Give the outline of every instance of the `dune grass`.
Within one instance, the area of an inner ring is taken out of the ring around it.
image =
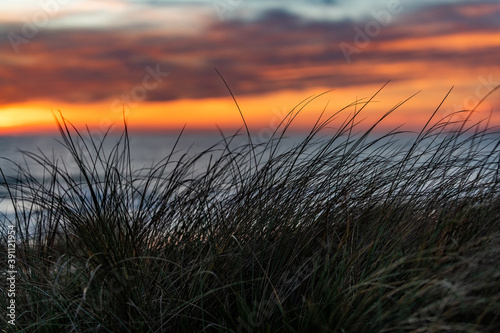
[[[500,149],[500,133],[488,125],[488,119],[474,123],[469,118],[457,122],[455,113],[439,120],[436,111],[410,144],[402,145],[403,132],[397,129],[384,135],[373,135],[377,125],[361,131],[358,118],[370,101],[358,101],[331,116],[321,118],[301,142],[285,149],[282,143],[294,119],[314,96],[293,109],[276,130],[272,138],[260,143],[236,134],[228,137],[221,135],[220,143],[192,157],[172,146],[172,153],[150,168],[133,169],[127,126],[112,149],[105,149],[104,142],[79,131],[63,118],[59,122],[61,141],[78,167],[75,173],[65,162],[41,153],[24,153],[29,164],[18,166],[19,174],[10,178],[3,173],[1,185],[16,208],[15,218],[3,217],[4,225],[14,224],[17,230],[16,327],[8,325],[6,288],[0,298],[1,325],[22,332],[500,332]],[[7,264],[7,227],[1,230],[2,270]],[[28,165],[35,163],[45,168],[44,179],[32,178]]]

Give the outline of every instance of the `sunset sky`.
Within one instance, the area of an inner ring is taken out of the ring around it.
[[[192,129],[239,128],[242,124],[239,113],[216,69],[222,74],[235,96],[251,129],[272,127],[293,107],[309,96],[332,90],[308,105],[298,119],[298,126],[309,127],[321,110],[333,113],[358,99],[371,97],[385,82],[391,81],[364,112],[368,122],[415,93],[421,91],[384,122],[384,126],[393,127],[398,125],[419,126],[429,117],[453,85],[453,91],[438,115],[462,109],[470,109],[500,82],[500,5],[499,1],[323,0],[268,1],[252,0],[175,1],[161,0],[19,0],[0,3],[0,134],[41,132],[55,129],[54,112],[61,111],[65,117],[77,125],[104,129],[114,123],[120,123],[124,112],[130,127],[145,130]],[[476,117],[485,117],[493,110],[492,122],[500,126],[500,91],[496,91],[478,110]],[[346,117],[354,108],[345,110]]]

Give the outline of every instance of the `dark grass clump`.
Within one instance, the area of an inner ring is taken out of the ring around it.
[[[337,126],[332,121],[341,114],[319,119],[308,135],[296,145],[284,147],[285,133],[309,99],[290,112],[267,142],[238,144],[239,136],[222,137],[220,143],[194,156],[179,155],[175,145],[170,155],[148,169],[133,170],[127,127],[112,149],[105,149],[104,141],[86,137],[63,119],[59,123],[62,141],[78,168],[72,170],[62,161],[40,153],[25,153],[25,158],[44,167],[44,179],[33,178],[27,165],[19,165],[17,177],[8,177],[2,172],[2,186],[16,209],[14,218],[3,217],[1,252],[3,270],[6,265],[8,224],[16,225],[16,332],[448,332],[500,332],[500,133],[488,127],[488,119],[475,123],[455,120],[456,114],[436,120],[436,113],[407,146],[402,144],[406,134],[398,130],[379,136],[372,132],[399,104],[368,130],[358,130],[358,115],[371,101],[359,101],[345,108],[355,112]],[[7,322],[7,291],[3,287],[0,299],[1,326],[13,328]]]

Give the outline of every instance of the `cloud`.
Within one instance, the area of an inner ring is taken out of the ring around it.
[[[0,31],[0,62],[5,65],[0,68],[0,104],[7,104],[46,99],[63,102],[86,103],[115,99],[130,93],[134,87],[143,83],[148,67],[168,71],[169,75],[157,88],[148,91],[145,101],[168,101],[186,98],[191,99],[228,96],[227,91],[214,70],[219,69],[237,96],[268,93],[285,90],[299,90],[312,88],[345,87],[384,82],[388,79],[400,81],[448,76],[452,79],[455,70],[475,72],[479,70],[498,71],[499,67],[496,55],[500,52],[500,22],[496,19],[500,13],[500,5],[489,2],[471,4],[428,6],[413,12],[394,15],[391,22],[361,47],[355,43],[356,27],[363,31],[369,21],[312,21],[283,10],[266,11],[256,20],[229,20],[221,22],[214,18],[210,23],[204,15],[203,32],[183,33],[160,23],[159,15],[151,25],[145,12],[139,12],[130,28],[60,29],[42,29],[25,44],[19,44],[19,53],[14,53],[8,35],[13,32],[22,35],[22,25],[10,24]],[[344,42],[359,49],[359,53],[353,53],[350,65],[339,45]]]

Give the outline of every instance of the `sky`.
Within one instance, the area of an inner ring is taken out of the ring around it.
[[[54,116],[60,113],[73,124],[103,130],[120,125],[125,117],[130,128],[145,131],[178,130],[184,126],[195,130],[236,129],[242,126],[241,116],[220,74],[234,95],[249,127],[258,130],[274,128],[287,113],[309,97],[319,95],[303,108],[295,125],[305,129],[312,125],[324,109],[327,115],[346,108],[338,117],[339,123],[362,106],[354,101],[366,101],[386,83],[390,81],[364,110],[361,119],[368,125],[399,103],[418,92],[380,125],[384,129],[402,125],[415,130],[423,125],[452,87],[452,91],[436,115],[442,117],[459,110],[470,110],[500,83],[500,5],[499,1],[389,0],[266,0],[210,0],[202,1],[132,0],[19,0],[0,3],[0,135],[56,131]],[[491,114],[491,124],[500,125],[500,90],[488,97],[474,113],[474,119],[483,119]],[[465,117],[463,112],[455,117]]]

